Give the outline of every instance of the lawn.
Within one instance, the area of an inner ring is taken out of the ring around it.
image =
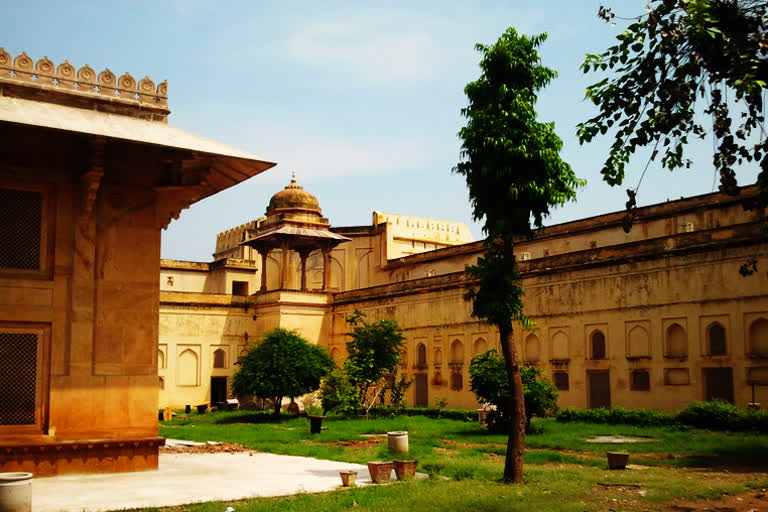
[[[391,460],[384,435],[387,431],[408,430],[411,458],[419,459],[419,470],[433,477],[426,480],[355,489],[318,495],[240,501],[233,505],[237,511],[266,510],[414,510],[659,510],[676,498],[706,499],[768,488],[768,436],[698,431],[688,429],[601,425],[578,423],[559,424],[553,420],[538,420],[544,433],[527,436],[526,485],[510,486],[499,483],[502,472],[506,437],[489,434],[475,423],[415,416],[373,419],[326,418],[324,432],[311,436],[307,418],[282,416],[277,422],[259,413],[242,412],[178,415],[173,421],[161,423],[160,434],[166,437],[199,441],[213,440],[239,443],[258,451],[361,463],[373,460]],[[618,447],[614,444],[590,443],[585,440],[593,436],[618,436],[646,437],[650,442],[623,444],[620,448],[631,453],[630,463],[642,466],[627,472],[607,471],[604,452]],[[212,503],[168,510],[221,511],[231,504]]]

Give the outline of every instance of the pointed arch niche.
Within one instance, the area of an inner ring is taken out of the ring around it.
[[[199,362],[200,358],[199,353],[200,349],[200,345],[182,345],[177,348],[178,352],[177,363],[177,386],[199,386]]]
[[[627,359],[651,358],[651,353],[650,326],[648,321],[634,321],[626,323],[626,355]]]
[[[565,328],[553,328],[550,330],[551,340],[551,355],[550,360],[562,361],[571,359],[570,358],[569,336]]]
[[[764,358],[768,358],[768,313],[764,316],[761,316],[750,323],[748,330],[748,350],[750,355],[754,357]]]
[[[671,319],[664,322],[664,356],[670,358],[686,359],[689,354],[689,345],[685,319]]]
[[[478,355],[484,353],[488,351],[488,344],[483,337],[479,337],[474,341],[474,345],[473,354]]]
[[[532,333],[527,336],[525,340],[524,355],[525,360],[531,362],[536,362],[540,361],[541,354],[540,353],[540,343],[539,339],[537,335]]]

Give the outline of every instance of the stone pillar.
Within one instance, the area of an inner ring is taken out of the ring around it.
[[[264,292],[267,291],[267,275],[266,273],[268,256],[269,252],[270,252],[268,248],[264,248],[259,251],[261,258],[261,280],[260,291]]]
[[[331,251],[330,247],[322,248],[323,260],[323,274],[322,291],[328,291],[331,283],[331,279],[330,270],[331,266],[330,261],[331,255]]]
[[[308,249],[301,249],[299,253],[301,261],[301,283],[300,287],[301,291],[307,291],[306,267],[306,263],[310,250]]]
[[[280,289],[286,289],[287,287],[289,276],[288,270],[289,264],[289,244],[286,240],[281,243],[282,259],[281,277],[280,282],[281,282]]]

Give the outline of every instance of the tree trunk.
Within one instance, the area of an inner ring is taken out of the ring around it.
[[[278,417],[280,414],[281,408],[282,396],[277,396],[279,397],[275,397],[274,414],[273,412],[274,416]]]
[[[518,364],[516,347],[514,343],[511,319],[499,326],[501,346],[511,393],[506,409],[510,415],[511,420],[504,469],[504,481],[508,483],[523,483],[523,464],[524,442],[526,419],[522,380]]]

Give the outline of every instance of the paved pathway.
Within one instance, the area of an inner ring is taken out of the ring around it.
[[[200,502],[286,495],[302,492],[320,492],[334,490],[341,485],[339,470],[358,470],[358,485],[371,484],[367,467],[355,464],[300,457],[260,453],[239,452],[206,454],[166,453],[160,454],[158,471],[49,477],[33,480],[33,512],[92,512],[147,507],[172,506]]]

